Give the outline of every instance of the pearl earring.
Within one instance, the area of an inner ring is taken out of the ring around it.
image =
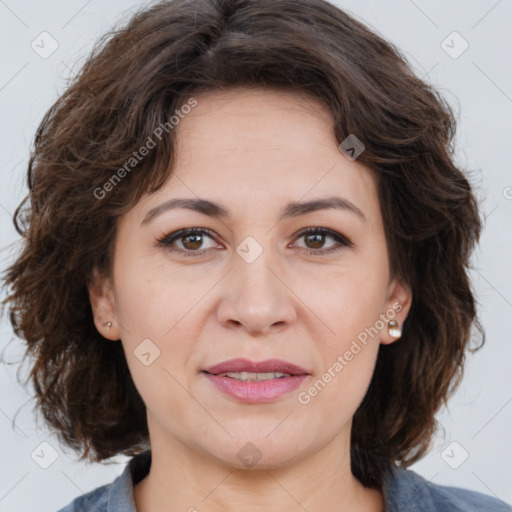
[[[107,330],[111,328],[112,324],[113,323],[109,321],[103,324],[107,329]]]
[[[388,324],[388,331],[391,336],[397,338],[401,337],[402,332],[401,328],[396,320],[391,320]]]

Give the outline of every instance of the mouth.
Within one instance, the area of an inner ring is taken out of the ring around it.
[[[210,367],[202,372],[215,387],[224,394],[238,401],[248,403],[266,403],[274,401],[296,389],[310,374],[304,369],[287,361],[276,359],[272,359],[260,362],[255,362],[245,359],[233,359]]]
[[[288,376],[309,374],[306,370],[294,364],[284,360],[276,359],[271,359],[260,362],[254,362],[247,359],[238,358],[222,362],[206,369],[205,372],[211,374],[216,375],[232,373],[235,374],[254,374],[258,375],[267,374],[282,374]]]
[[[257,373],[251,372],[226,372],[215,375],[222,377],[227,377],[241,381],[246,382],[262,381],[266,381],[279,378],[287,378],[293,376],[290,374],[279,372],[261,372]]]

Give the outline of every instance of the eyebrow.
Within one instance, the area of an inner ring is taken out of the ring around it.
[[[229,218],[231,214],[228,209],[217,203],[209,200],[197,198],[173,198],[149,210],[142,221],[141,226],[149,224],[153,219],[167,211],[175,209],[189,209],[214,218]],[[327,209],[333,209],[347,211],[354,213],[364,221],[367,220],[363,212],[354,204],[348,200],[340,197],[335,196],[304,202],[293,202],[289,203],[284,207],[279,216],[279,221],[288,218],[296,217],[320,210]]]

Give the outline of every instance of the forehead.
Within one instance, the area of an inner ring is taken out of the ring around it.
[[[343,181],[346,186],[356,186],[358,181],[368,185],[369,170],[356,162],[350,162],[340,151],[333,131],[334,119],[332,113],[321,101],[309,94],[275,90],[238,88],[226,91],[216,91],[197,96],[197,106],[181,120],[177,128],[177,150],[175,168],[187,173],[192,180],[207,180],[214,173],[216,179],[225,179],[234,183],[249,180],[269,179],[268,185],[286,184],[292,188],[296,182],[301,188],[308,180],[312,187],[319,179],[327,182],[318,184],[327,187]],[[328,172],[334,166],[337,172]]]
[[[331,112],[321,101],[309,94],[258,88],[235,88],[227,91],[208,92],[197,97],[197,106],[181,121],[177,131],[179,146],[208,145],[217,150],[227,149],[234,150],[253,150],[258,152],[287,151],[300,154],[302,149],[307,149],[311,144],[311,138],[322,147],[328,146],[330,142],[335,142],[332,131],[334,119]]]
[[[309,95],[292,92],[262,89],[233,88],[228,90],[204,93],[196,96],[197,104],[189,113],[183,116],[176,128],[175,158],[172,177],[158,192],[147,199],[144,212],[170,197],[203,198],[227,205],[230,211],[241,213],[248,210],[266,212],[275,207],[277,215],[283,204],[300,200],[306,201],[335,195],[343,197],[358,205],[369,219],[378,214],[374,177],[369,169],[355,161],[350,161],[340,152],[333,130],[334,116],[321,101]]]

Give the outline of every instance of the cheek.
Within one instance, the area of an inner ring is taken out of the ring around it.
[[[155,265],[154,261],[148,261],[143,258],[134,258],[129,261],[120,261],[117,269],[118,295],[116,299],[116,309],[118,318],[125,330],[125,336],[131,344],[137,340],[147,338],[154,339],[156,343],[165,338],[181,323],[186,323],[186,318],[188,314],[200,301],[212,286],[213,282],[213,276],[200,276],[174,269],[166,262]]]
[[[132,378],[138,390],[150,410],[153,406],[171,410],[189,397],[180,395],[184,392],[179,383],[187,387],[189,360],[194,348],[194,342],[200,335],[202,304],[200,300],[213,285],[201,279],[191,279],[170,271],[161,265],[157,268],[142,264],[137,264],[138,269],[118,266],[118,296],[116,300],[119,321],[123,328],[121,335],[124,349]]]
[[[385,284],[378,273],[363,272],[359,274],[348,272],[337,276],[323,289],[316,307],[319,316],[329,328],[330,332],[328,336],[316,336],[317,348],[321,354],[323,373],[318,376],[321,381],[315,386],[323,396],[322,402],[328,401],[341,406],[346,410],[351,410],[359,405],[371,380],[380,343],[379,335],[384,324],[379,320],[384,298]],[[320,328],[325,331],[324,323],[319,322]],[[313,395],[318,391],[311,389]]]
[[[325,323],[330,328],[331,334],[335,341],[331,343],[331,336],[328,337],[329,344],[339,349],[366,328],[374,325],[380,314],[385,301],[386,285],[381,273],[377,272],[376,269],[360,268],[359,270],[353,269],[347,269],[343,272],[332,273],[329,278],[318,287],[316,292],[308,291],[305,287],[301,292],[303,296],[308,297],[308,303]]]
[[[325,421],[330,421],[331,414],[335,411],[339,416],[333,426],[334,430],[354,415],[365,395],[372,378],[379,347],[378,338],[372,339],[362,342],[357,338],[358,329],[353,329],[354,336],[350,336],[348,329],[346,336],[341,336],[327,346],[322,347],[323,352],[322,357],[324,363],[320,374],[314,376],[310,384],[298,398],[301,404],[309,404],[316,412],[311,416],[317,416]]]

